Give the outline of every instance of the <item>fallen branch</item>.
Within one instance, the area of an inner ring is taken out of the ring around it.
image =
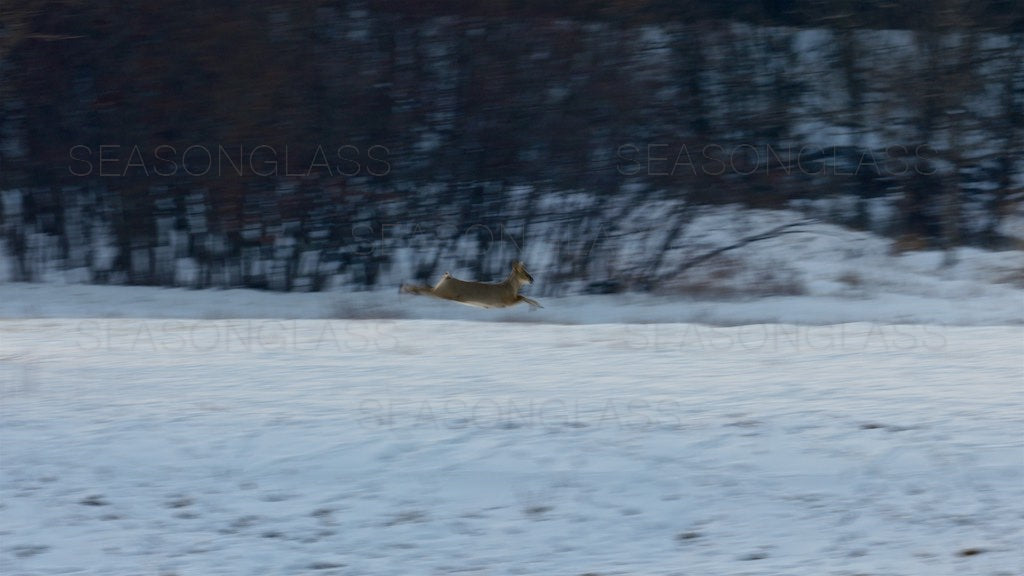
[[[774,238],[788,234],[805,233],[810,233],[806,230],[794,229],[815,222],[812,220],[802,220],[804,221],[790,223],[779,226],[761,233],[745,237],[732,244],[715,249],[685,262],[674,271],[672,275],[675,276],[683,273],[689,269],[703,263],[724,253],[750,244],[759,241]],[[667,279],[668,275],[662,275],[659,279],[659,281]]]

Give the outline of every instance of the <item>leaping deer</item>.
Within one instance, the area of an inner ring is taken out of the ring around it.
[[[521,286],[531,284],[534,280],[520,260],[512,263],[512,270],[504,281],[497,283],[489,283],[461,280],[454,277],[447,271],[433,287],[422,285],[402,285],[400,291],[406,293],[431,296],[456,302],[467,305],[485,308],[501,308],[513,306],[521,302],[527,303],[534,310],[542,307],[538,302],[518,293]]]

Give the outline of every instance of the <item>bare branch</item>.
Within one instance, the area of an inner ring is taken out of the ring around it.
[[[690,269],[722,254],[756,242],[789,234],[812,233],[812,232],[796,228],[810,224],[815,220],[808,219],[801,221],[784,224],[761,233],[745,237],[732,244],[717,248],[687,261],[675,270],[673,275],[681,274]],[[667,279],[668,275],[663,275],[658,281]]]

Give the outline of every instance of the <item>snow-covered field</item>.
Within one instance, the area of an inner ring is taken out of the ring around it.
[[[540,298],[546,309],[479,310],[391,293],[270,294],[245,291],[198,291],[65,285],[0,285],[0,455],[0,574],[204,575],[231,574],[511,574],[1016,575],[1024,571],[1024,291],[998,278],[1019,267],[1020,252],[992,256],[978,253],[945,270],[922,254],[899,260],[907,269],[843,262],[865,282],[828,283],[839,268],[806,279],[809,295],[712,302],[635,296]]]
[[[863,323],[830,326],[758,325],[724,328],[688,324],[564,325],[408,320],[210,320],[68,319],[3,321],[0,433],[0,569],[5,574],[904,574],[1020,574],[1024,517],[1024,331],[1019,327],[949,327]]]

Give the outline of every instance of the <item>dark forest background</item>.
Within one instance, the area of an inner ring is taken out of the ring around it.
[[[736,204],[753,208],[788,209],[892,237],[894,250],[1019,247],[1001,224],[1024,200],[1024,9],[1017,0],[855,1],[778,0],[721,2],[635,0],[501,1],[273,0],[261,3],[169,1],[112,2],[4,0],[0,16],[0,226],[9,279],[306,290],[388,287],[403,279],[429,280],[448,268],[485,278],[501,275],[512,257],[527,255],[533,273],[581,288],[652,289],[667,276],[658,266],[700,206]],[[648,247],[640,253],[621,247],[626,241]]]

